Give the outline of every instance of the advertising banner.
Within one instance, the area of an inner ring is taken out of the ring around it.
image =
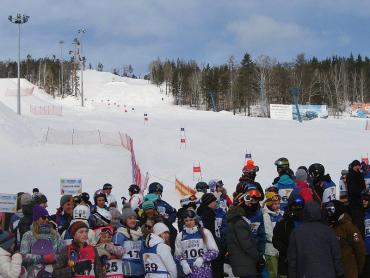
[[[12,194],[0,193],[0,212],[11,213],[12,213],[16,212],[17,196],[16,194]]]
[[[298,105],[302,120],[311,120],[317,118],[327,118],[328,116],[327,106],[325,105]],[[298,119],[298,115],[297,110],[295,105],[292,105],[293,115],[293,119],[296,120]]]
[[[271,119],[282,120],[291,120],[293,119],[292,112],[292,105],[273,104],[270,104],[270,117]]]
[[[60,181],[60,185],[61,195],[78,195],[82,193],[82,180],[80,179],[61,179]]]

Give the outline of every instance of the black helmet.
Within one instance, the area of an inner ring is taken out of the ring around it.
[[[133,194],[136,194],[140,192],[140,187],[138,185],[134,184],[133,184],[129,186],[128,191]]]
[[[160,183],[156,182],[154,182],[150,184],[148,188],[149,193],[163,192],[163,187]]]
[[[86,192],[82,192],[80,196],[82,201],[86,203],[89,203],[90,197],[90,195]]]
[[[111,184],[107,183],[103,185],[103,190],[107,190],[112,189],[113,186]]]
[[[277,168],[282,168],[284,169],[289,168],[289,160],[287,158],[283,157],[275,161],[275,163],[274,163]]]
[[[81,196],[80,195],[77,195],[73,196],[73,202],[75,206],[80,204],[81,202]]]
[[[324,176],[325,172],[325,169],[323,165],[319,163],[315,163],[311,165],[310,164],[308,171],[309,175],[315,179],[318,179]]]
[[[340,216],[344,213],[345,213],[345,207],[343,203],[337,200],[333,200],[325,204],[326,214],[329,222],[332,223],[336,223],[339,219]]]
[[[209,188],[208,184],[206,182],[200,181],[202,182],[198,182],[196,185],[196,187],[195,187],[197,192],[202,192],[206,193]]]

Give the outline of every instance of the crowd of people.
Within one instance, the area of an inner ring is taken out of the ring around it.
[[[87,278],[100,277],[207,278],[229,277],[223,266],[229,263],[234,276],[244,278],[273,277],[306,278],[370,277],[370,191],[365,182],[370,166],[355,159],[343,172],[340,181],[340,200],[336,199],[336,186],[322,164],[316,163],[308,167],[300,166],[294,173],[287,158],[279,158],[275,163],[278,175],[265,191],[255,179],[260,168],[251,160],[247,161],[232,196],[228,195],[221,179],[214,179],[208,183],[201,181],[195,185],[196,194],[183,197],[180,202],[181,207],[178,211],[162,198],[163,186],[157,182],[150,183],[146,196],[136,184],[129,186],[129,199],[122,197],[123,210],[118,210],[117,199],[112,195],[112,184],[105,184],[91,197],[86,191],[78,196],[62,195],[56,214],[48,215],[48,198],[35,187],[32,193],[18,192],[17,213],[2,215],[1,222],[3,228],[0,232],[0,277],[11,278],[26,277]]]

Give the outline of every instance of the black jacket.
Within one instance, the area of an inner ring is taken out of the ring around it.
[[[243,276],[251,275],[257,276],[258,274],[256,267],[256,265],[259,255],[257,250],[257,246],[256,241],[251,231],[248,223],[245,219],[246,215],[244,209],[240,207],[236,206],[231,207],[227,214],[227,220],[228,226],[226,235],[227,245],[228,253],[229,251],[230,265],[231,265],[233,274],[238,277]]]
[[[321,220],[321,212],[318,204],[314,202],[309,202],[304,209],[304,222],[293,230],[290,237],[288,251],[288,263],[289,265],[288,278],[299,278],[303,277],[310,278],[335,278],[344,275],[340,247],[334,231]]]
[[[289,238],[295,226],[294,222],[289,216],[288,208],[284,214],[283,219],[276,223],[276,225],[273,231],[273,235],[272,242],[274,247],[279,251],[278,266],[278,273],[281,275],[288,275],[288,267],[287,254],[289,243]]]
[[[23,217],[20,220],[18,226],[18,228],[20,236],[20,242],[22,239],[24,234],[28,231],[30,231],[33,220],[32,218],[33,214],[33,204],[29,204],[29,205],[22,206]]]
[[[361,192],[366,188],[365,181],[362,173],[353,171],[353,169],[350,169],[347,178],[348,199],[349,203],[349,207],[354,208],[362,207],[361,195]]]
[[[216,217],[215,211],[208,207],[201,204],[197,210],[197,213],[199,217],[200,217],[203,224],[203,227],[209,230],[212,234],[216,241],[217,238],[215,232],[215,225]]]

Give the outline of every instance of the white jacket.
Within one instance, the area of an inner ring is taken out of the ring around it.
[[[283,213],[280,209],[276,212],[271,211],[266,205],[262,209],[265,230],[266,236],[266,241],[265,254],[270,256],[274,256],[278,255],[278,250],[274,248],[272,243],[273,231],[274,228],[276,223],[273,223],[271,220],[272,217],[282,216],[284,214]]]
[[[13,255],[13,256],[5,250],[1,248],[0,249],[0,277],[7,278],[17,278],[20,276],[21,270],[22,258],[21,254],[17,253]]]
[[[149,239],[146,243],[150,247],[152,247],[158,244],[157,249],[157,254],[161,259],[162,262],[169,274],[152,273],[148,273],[144,276],[147,278],[177,278],[177,269],[176,264],[173,257],[171,253],[171,248],[166,244],[164,242],[162,238],[155,234],[151,233]]]
[[[130,198],[129,203],[132,209],[135,210],[142,204],[143,200],[143,196],[140,194],[133,194]]]

